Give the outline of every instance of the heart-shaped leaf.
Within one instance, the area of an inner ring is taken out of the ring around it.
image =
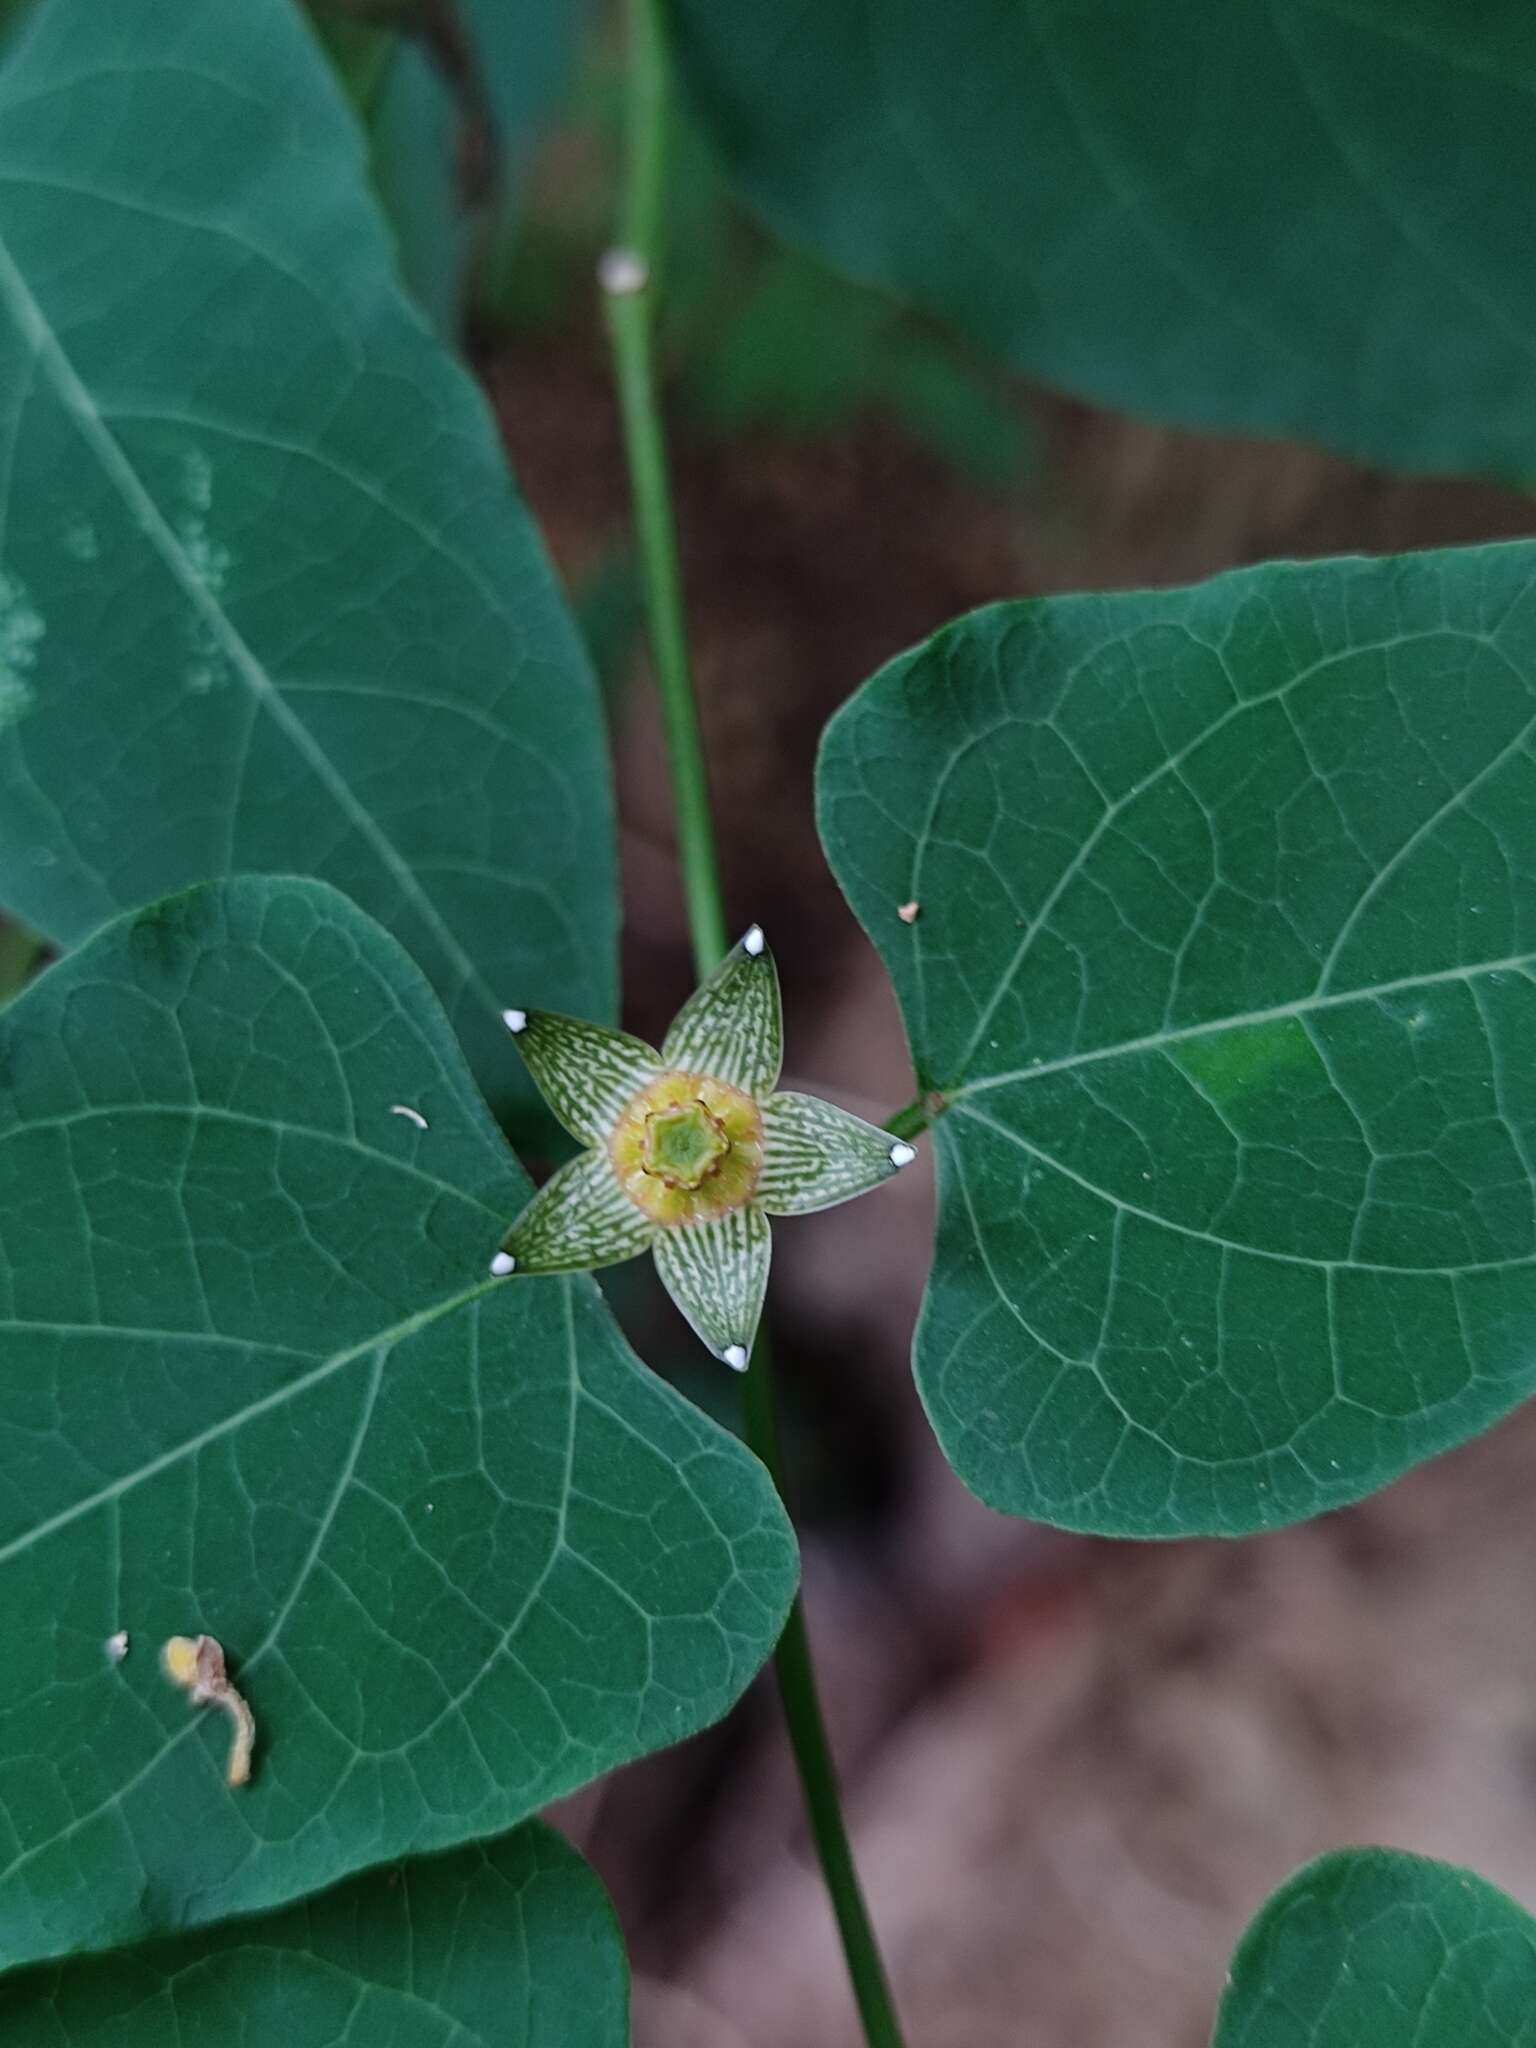
[[[1536,1387],[1536,547],[1521,546],[1256,569],[1188,590],[1007,604],[968,617],[877,675],[832,724],[821,761],[821,825],[834,868],[896,979],[923,1087],[940,1091],[937,1261],[915,1348],[919,1385],[943,1447],[964,1480],[994,1506],[1072,1527],[1146,1536],[1255,1530],[1345,1503],[1484,1426]]]
[[[1536,1922],[1513,1900],[1470,1871],[1394,1851],[1353,1848],[1324,1858],[1298,1872],[1266,1902],[1238,1946],[1212,2048],[1536,2048]]]
[[[5,504],[0,610],[0,899],[53,939],[74,944],[105,918],[172,888],[234,870],[312,873],[333,881],[386,923],[430,974],[476,1069],[500,1097],[516,1085],[497,1018],[508,1000],[603,1015],[613,1003],[615,910],[609,790],[595,689],[538,541],[508,482],[491,419],[469,378],[433,340],[396,282],[394,252],[366,188],[359,131],[292,0],[46,0],[0,72],[0,374]]]
[[[1023,368],[1075,394],[1190,425],[1300,434],[1391,464],[1529,477],[1536,471],[1536,410],[1529,404],[1536,297],[1528,196],[1536,181],[1536,42],[1522,6],[1468,8],[1454,0],[1129,0],[1104,8],[1069,0],[827,0],[787,15],[756,0],[668,0],[676,46],[701,116],[743,193],[779,231],[850,273],[948,317]]]
[[[480,1101],[431,991],[392,940],[324,884],[240,878],[123,918],[46,973],[0,1017],[0,1954],[11,1961],[115,1944],[280,1903],[372,1862],[506,1828],[557,1794],[719,1717],[771,1651],[795,1583],[794,1543],[767,1476],[741,1446],[638,1366],[589,1281],[490,1280],[487,1259],[529,1188]],[[162,1642],[213,1636],[256,1720],[255,1770],[248,1786],[226,1785],[231,1723],[213,1708],[194,1712],[158,1668]]]
[[[26,2048],[164,2048],[167,2042],[281,2044],[286,2048],[375,2048],[385,2042],[419,2048],[625,2048],[629,2038],[627,1967],[613,1914],[600,1884],[580,1858],[551,1830],[533,1823],[495,1843],[369,1873],[292,1908],[108,1956],[33,1967],[0,1980],[0,2036]]]

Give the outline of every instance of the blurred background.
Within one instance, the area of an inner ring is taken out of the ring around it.
[[[863,1873],[911,2042],[937,2048],[1201,2048],[1234,1940],[1269,1888],[1322,1849],[1367,1839],[1467,1862],[1536,1907],[1535,1407],[1347,1514],[1245,1543],[1141,1547],[1065,1536],[993,1515],[965,1494],[932,1443],[907,1367],[933,1224],[927,1158],[878,1199],[779,1228],[770,1306],[809,1614]],[[899,1019],[883,973],[825,869],[813,825],[811,769],[825,719],[884,661],[972,605],[1034,593],[1184,582],[1254,559],[1404,548],[1536,533],[1536,503],[1486,486],[1389,478],[1298,445],[1185,435],[1065,401],[972,357],[951,337],[770,241],[734,207],[701,139],[684,128],[672,163],[670,267],[664,281],[667,406],[694,651],[733,921],[769,929],[785,983],[789,1078],[879,1120],[914,1092]],[[611,21],[556,0],[534,64],[491,103],[450,8],[314,2],[315,21],[365,124],[411,286],[484,383],[516,474],[570,591],[606,693],[620,798],[626,1024],[656,1038],[692,982],[657,713],[647,674],[619,432],[592,270],[615,213],[620,40]],[[855,2048],[857,2029],[768,1677],[727,1725],[597,1786],[556,1813],[611,1887],[633,1959],[639,2048]],[[643,1358],[728,1422],[737,1383],[702,1357],[642,1262],[611,1275],[613,1302]],[[24,935],[0,928],[0,979],[13,986],[33,957]]]

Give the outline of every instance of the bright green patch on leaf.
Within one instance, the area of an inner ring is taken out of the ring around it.
[[[483,1082],[501,1099],[519,1084],[498,1021],[508,991],[601,1016],[613,1005],[615,908],[608,782],[595,689],[534,530],[514,498],[488,412],[469,378],[434,342],[395,281],[395,253],[366,191],[360,135],[291,0],[118,0],[100,7],[49,0],[17,40],[0,79],[0,388],[4,389],[7,503],[0,602],[0,898],[48,936],[73,944],[106,917],[180,885],[233,870],[317,873],[388,924],[430,975]]]
[[[629,2039],[627,1968],[616,1924],[601,1885],[580,1858],[551,1830],[533,1823],[490,1845],[374,1871],[291,1908],[113,1955],[27,1969],[0,1981],[0,2036],[25,2048],[163,2048],[169,2042],[283,2044],[285,2048],[376,2048],[385,2041],[420,2048],[624,2048]]]
[[[1008,604],[972,615],[882,671],[832,724],[820,767],[821,825],[832,863],[896,979],[922,1084],[948,1099],[936,1131],[941,1203],[935,1268],[915,1348],[918,1383],[945,1451],[967,1483],[996,1507],[1072,1527],[1151,1537],[1260,1529],[1351,1501],[1488,1424],[1536,1388],[1536,547],[1520,546],[1256,569],[1188,590]]]
[[[0,1958],[12,1962],[116,1944],[279,1904],[372,1862],[497,1831],[619,1762],[680,1739],[724,1712],[770,1653],[795,1582],[794,1542],[767,1476],[745,1450],[637,1364],[588,1281],[491,1282],[487,1257],[529,1185],[494,1128],[428,985],[388,935],[323,884],[247,879],[195,891],[113,924],[0,1011],[0,1729]],[[157,1652],[170,1636],[215,1636],[256,1724],[251,1782],[228,1787],[229,1722],[166,1682]]]
[[[1390,1850],[1350,1849],[1324,1858],[1298,1872],[1267,1901],[1239,1944],[1211,2048],[1536,2048],[1536,1922],[1513,1900],[1470,1871]]]
[[[850,273],[941,314],[1030,372],[1084,397],[1188,424],[1304,435],[1389,464],[1530,478],[1536,471],[1536,417],[1529,402],[1536,317],[1528,196],[1536,182],[1536,36],[1521,4],[1469,9],[1453,0],[1226,0],[1134,0],[1112,7],[1020,0],[829,0],[787,15],[756,0],[668,0],[676,49],[697,109],[742,192],[781,233]]]

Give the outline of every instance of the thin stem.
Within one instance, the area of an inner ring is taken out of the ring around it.
[[[838,1785],[819,1696],[802,1600],[796,1596],[775,1654],[775,1668],[793,1753],[825,1886],[832,1904],[858,2011],[869,2048],[903,2048],[902,2037],[842,1813]],[[772,1392],[771,1365],[766,1340],[759,1336],[744,1384],[745,1439],[768,1470],[782,1499],[785,1480]]]
[[[694,954],[702,975],[726,951],[726,930],[703,747],[691,676],[666,452],[656,395],[654,311],[667,155],[668,105],[664,47],[655,0],[630,0],[632,60],[628,70],[629,154],[622,222],[626,243],[605,256],[601,272],[620,403],[650,637],[674,799],[681,870]]]
[[[696,966],[702,979],[726,951],[726,927],[702,741],[691,677],[666,452],[658,408],[655,351],[656,278],[661,257],[670,108],[665,44],[658,0],[629,0],[628,146],[621,228],[624,244],[606,255],[601,272],[620,403],[649,630],[677,822],[679,857]],[[817,1688],[801,1600],[796,1597],[775,1655],[778,1682],[807,1812],[869,2048],[902,2048],[902,2039],[851,1851]],[[785,1491],[767,1346],[760,1336],[744,1385],[744,1434],[782,1495]]]
[[[908,1139],[925,1131],[943,1105],[941,1099],[920,1095],[903,1108],[885,1119],[883,1127],[895,1137]]]

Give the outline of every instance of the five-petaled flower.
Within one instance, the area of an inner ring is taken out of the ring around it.
[[[738,1371],[746,1369],[761,1312],[771,1253],[769,1215],[800,1214],[832,1206],[877,1186],[916,1155],[909,1144],[818,1097],[776,1090],[781,1064],[782,1017],[777,972],[760,927],[754,925],[678,1014],[659,1053],[639,1038],[547,1011],[504,1012],[533,1078],[560,1122],[588,1149],[555,1173],[512,1225],[490,1267],[496,1275],[532,1275],[595,1268],[652,1250],[663,1284],[710,1351]]]

